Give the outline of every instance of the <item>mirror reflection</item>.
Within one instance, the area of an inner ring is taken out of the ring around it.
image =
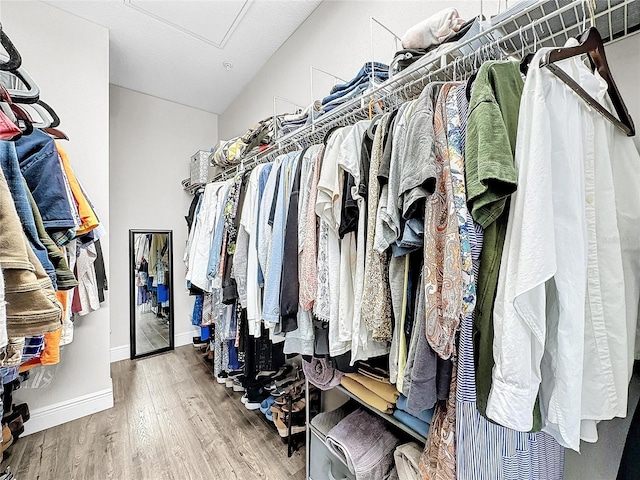
[[[172,281],[172,231],[130,231],[130,246],[132,254],[131,329],[131,359],[171,349],[173,348]]]

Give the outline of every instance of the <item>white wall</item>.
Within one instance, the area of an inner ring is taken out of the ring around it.
[[[173,230],[174,327],[177,346],[191,342],[192,330],[190,320],[193,298],[189,296],[184,287],[185,268],[182,260],[187,234],[187,227],[184,217],[187,213],[192,197],[183,191],[180,181],[189,176],[189,158],[198,150],[208,150],[217,143],[218,116],[214,114],[181,105],[120,87],[111,84],[110,111],[111,136],[110,141],[111,161],[110,165],[111,199],[111,238],[112,252],[110,285],[113,302],[111,320],[111,345],[115,359],[129,358],[129,256],[128,233],[130,229],[156,229]]]
[[[228,139],[241,134],[258,120],[273,114],[273,96],[280,96],[304,106],[311,104],[310,79],[310,65],[347,80],[351,79],[366,61],[372,61],[372,52],[370,38],[370,16],[374,17],[400,37],[407,29],[419,21],[447,7],[455,7],[465,20],[480,14],[481,3],[485,17],[498,12],[498,1],[399,1],[324,1],[266,63],[258,73],[220,117],[220,139]],[[374,26],[374,60],[389,64],[396,49],[391,41],[393,37],[379,26]],[[334,80],[322,74],[314,74],[314,99],[322,98],[328,91]],[[292,111],[295,107],[278,101],[278,113]]]
[[[109,230],[109,59],[108,30],[40,2],[6,2],[2,4],[2,26],[22,55],[23,65],[40,87],[41,97],[55,109],[62,121],[60,128],[68,134],[70,141],[65,145],[73,165],[108,232]],[[60,365],[48,370],[55,372],[54,382],[48,387],[36,390],[22,389],[15,394],[18,401],[28,401],[33,419],[25,425],[28,431],[50,426],[111,406],[112,402],[109,362],[109,332],[110,296],[107,292],[107,297],[100,310],[80,319],[76,323],[74,343],[63,348]],[[110,236],[101,241],[108,274]],[[46,414],[53,405],[57,408],[55,416]],[[76,402],[82,398],[81,405]]]
[[[637,133],[634,139],[636,146],[640,151],[640,84],[638,81],[638,74],[640,71],[640,34],[635,34],[622,40],[614,42],[606,47],[606,54],[614,78],[622,96],[635,124]]]

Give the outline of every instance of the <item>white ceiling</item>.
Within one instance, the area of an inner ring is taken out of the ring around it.
[[[110,29],[110,83],[214,113],[222,113],[269,58],[313,11],[322,0],[215,0],[209,1],[169,0],[49,0],[47,3]],[[229,71],[224,65],[228,62],[233,66]]]

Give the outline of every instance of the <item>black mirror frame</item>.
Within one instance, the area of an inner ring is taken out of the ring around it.
[[[145,230],[129,229],[129,260],[130,292],[130,359],[133,360],[174,350],[175,346],[174,329],[174,298],[173,291],[174,287],[173,278],[173,230],[157,230],[149,229]],[[135,315],[136,311],[135,278],[135,253],[134,249],[135,241],[135,234],[166,234],[170,245],[169,252],[169,283],[170,281],[169,294],[170,309],[169,318],[169,346],[139,354],[136,353],[136,334]]]

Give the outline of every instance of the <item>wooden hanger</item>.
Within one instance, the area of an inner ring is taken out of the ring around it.
[[[602,39],[598,31],[594,26],[583,33],[580,39],[580,45],[574,47],[558,48],[548,51],[541,60],[540,67],[546,67],[573,90],[588,104],[628,136],[635,136],[634,124],[611,74],[606,58]],[[609,95],[619,119],[617,118],[587,92],[572,78],[554,63],[583,54],[588,55],[592,68],[596,69],[602,78],[607,82]]]

